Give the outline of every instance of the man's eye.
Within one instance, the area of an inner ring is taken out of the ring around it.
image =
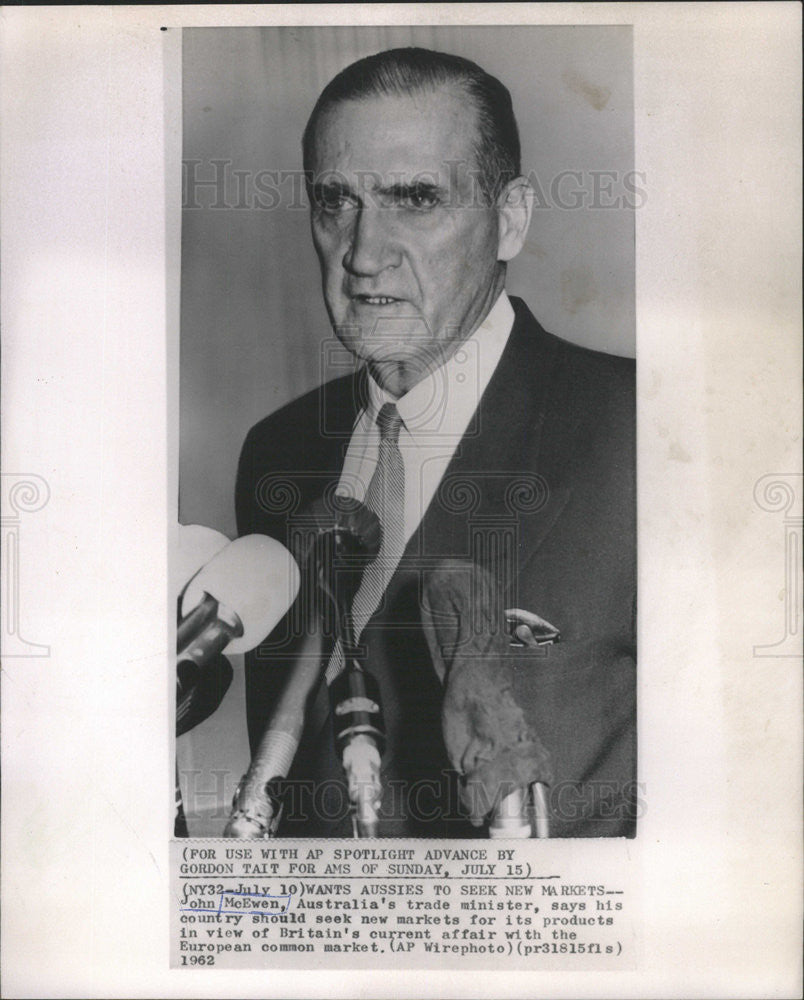
[[[438,204],[438,198],[434,191],[417,191],[412,194],[411,199],[413,206],[420,209],[427,208],[431,208]]]
[[[429,210],[437,206],[439,199],[436,192],[425,188],[420,189],[416,188],[402,193],[398,196],[397,203],[400,207],[409,208],[419,211]]]
[[[355,207],[355,202],[353,198],[344,192],[334,189],[320,189],[317,193],[316,202],[319,209],[328,213],[339,213]]]

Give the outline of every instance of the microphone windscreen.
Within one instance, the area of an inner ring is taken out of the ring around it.
[[[230,543],[230,539],[222,533],[212,528],[197,524],[186,525],[178,524],[178,531],[174,580],[178,581],[177,597],[192,577],[221,550]]]
[[[298,566],[288,550],[278,541],[263,535],[253,534],[236,539],[215,555],[189,582],[182,599],[182,615],[185,616],[201,602],[206,594],[216,599],[221,606],[237,614],[243,626],[243,635],[232,639],[226,648],[227,653],[242,653],[250,650],[266,638],[292,605],[299,590],[300,574]]]
[[[460,653],[478,656],[503,655],[507,652],[508,642],[504,629],[500,588],[495,586],[487,570],[468,560],[447,558],[423,575],[422,607],[425,632],[437,672],[443,678],[455,656]]]
[[[445,686],[442,708],[442,735],[451,764],[461,775],[460,796],[475,826],[502,798],[537,781],[552,781],[551,757],[530,726],[515,696],[513,670],[503,610],[501,590],[487,570],[467,560],[445,560],[424,577],[422,608],[423,627],[435,668]]]

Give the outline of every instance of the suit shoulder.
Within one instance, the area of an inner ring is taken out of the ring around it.
[[[246,435],[243,451],[260,450],[282,451],[286,449],[299,450],[308,438],[318,440],[330,425],[336,432],[343,425],[351,426],[357,411],[355,407],[359,395],[354,374],[339,378],[320,385],[283,405],[257,422]]]
[[[313,497],[307,497],[308,491],[322,488],[321,478],[332,474],[338,463],[344,443],[350,438],[356,413],[355,406],[358,399],[357,378],[353,375],[331,381],[304,394],[284,405],[255,424],[248,433],[240,453],[235,490],[235,501],[238,529],[241,534],[256,531],[284,539],[284,520],[280,513],[266,507],[264,493],[278,490],[280,494],[289,489],[305,503]]]
[[[553,343],[558,356],[563,362],[579,372],[587,372],[602,377],[627,383],[635,381],[635,362],[633,358],[607,353],[570,341],[542,330],[543,335]]]
[[[635,359],[607,353],[562,340],[568,355],[573,363],[591,370],[609,374],[613,378],[617,378],[628,381],[634,381],[635,375]]]
[[[525,364],[536,369],[546,364],[550,376],[551,386],[550,395],[565,402],[572,399],[591,414],[609,406],[631,410],[635,404],[635,359],[605,353],[571,342],[545,330],[539,323],[522,300],[512,298],[520,332],[518,342],[525,355]]]
[[[302,420],[307,414],[317,412],[323,386],[319,386],[291,400],[265,416],[250,428],[246,437],[246,443],[254,444],[263,440],[269,435],[273,436],[277,429],[284,425]]]
[[[635,359],[605,353],[562,340],[565,364],[570,378],[574,384],[577,392],[583,393],[591,400],[606,401],[611,405],[632,410],[635,405],[636,382]]]
[[[635,380],[635,362],[633,358],[602,352],[570,341],[545,330],[522,300],[511,297],[517,319],[527,333],[527,342],[542,355],[552,354],[561,362],[579,370],[586,370],[626,382]]]

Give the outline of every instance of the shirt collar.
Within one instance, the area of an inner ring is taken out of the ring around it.
[[[394,399],[368,374],[369,414],[373,421],[383,405],[389,402],[395,403],[408,433],[415,439],[420,434],[462,434],[478,405],[481,397],[497,366],[513,326],[514,312],[507,294],[503,291],[483,321],[470,337],[465,340],[445,363],[429,373],[399,399]]]

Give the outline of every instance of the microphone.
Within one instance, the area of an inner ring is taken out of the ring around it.
[[[241,537],[223,547],[189,581],[182,596],[177,634],[177,652],[179,664],[190,662],[201,668],[225,649],[230,653],[242,653],[254,648],[269,634],[294,602],[299,589],[300,571],[290,552],[280,542],[266,536],[254,534]]]
[[[385,741],[379,686],[375,678],[365,669],[351,613],[352,604],[365,567],[379,554],[382,538],[382,529],[377,515],[356,500],[335,495],[335,523],[324,532],[319,571],[319,585],[331,601],[336,615],[336,629],[342,648],[344,667],[330,685],[335,741],[346,776],[355,837],[377,837],[379,822],[378,813],[382,796],[380,770]],[[316,512],[320,523],[324,525],[333,512]]]
[[[180,667],[177,663],[176,683],[176,737],[181,736],[210,715],[217,709],[231,683],[232,671],[229,662],[222,657],[219,662],[206,670],[202,679],[201,668],[186,660]],[[229,539],[222,533],[206,526],[178,524],[176,555],[172,581],[181,581],[174,591],[179,595],[186,585],[186,581],[196,574],[200,568],[229,543]],[[180,787],[177,757],[176,766],[174,836],[181,837],[189,836]]]
[[[180,597],[191,578],[224,547],[230,543],[230,539],[223,533],[212,528],[197,524],[177,524],[176,566],[173,578],[176,584],[175,593]]]
[[[299,571],[291,555],[280,543],[261,535],[246,536],[230,543],[224,534],[200,525],[179,526],[177,569],[180,580],[192,575],[180,595],[177,634],[177,671],[176,724],[178,737],[215,712],[232,680],[232,668],[221,652],[243,652],[257,645],[273,628],[294,600],[299,586]],[[187,836],[187,826],[179,786],[177,769],[175,834]]]
[[[381,529],[377,518],[363,503],[335,494],[327,500],[316,501],[298,521],[293,549],[302,568],[306,608],[301,609],[308,618],[307,635],[311,641],[319,638],[319,597],[325,597],[328,610],[334,611],[335,631],[349,653],[347,668],[356,650],[350,627],[349,611],[362,569],[380,551]],[[318,654],[299,652],[255,754],[235,793],[232,813],[224,831],[224,837],[243,839],[261,839],[273,836],[281,818],[281,806],[274,785],[288,775],[303,734],[308,704],[321,682],[325,667],[318,649]],[[335,718],[349,722],[352,717],[348,712],[337,715],[337,706]]]
[[[382,537],[382,530],[377,515],[362,503],[350,497],[334,494],[312,504],[299,526],[304,530],[296,547],[300,552],[300,563],[313,566],[313,577],[322,595],[327,598],[334,616],[334,630],[344,646],[344,655],[347,660],[353,653],[355,645],[351,617],[351,607],[365,568],[379,553]]]
[[[445,560],[424,576],[422,614],[425,634],[435,668],[445,688],[442,715],[443,737],[450,761],[461,776],[460,795],[473,825],[479,826],[490,811],[489,837],[529,838],[532,833],[528,800],[532,786],[537,836],[548,836],[544,783],[553,780],[549,754],[531,730],[513,694],[513,675],[500,591],[486,570],[469,560]]]

